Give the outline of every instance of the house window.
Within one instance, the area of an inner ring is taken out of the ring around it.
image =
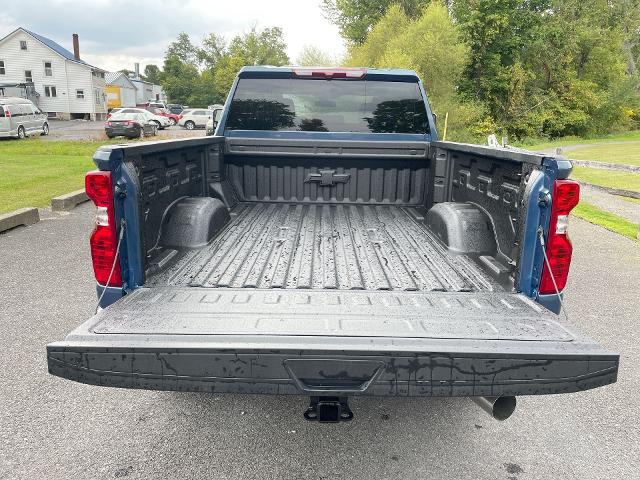
[[[5,62],[4,60],[0,60],[0,75],[5,75],[6,72],[5,67]]]
[[[57,97],[57,93],[56,88],[55,86],[45,86],[45,96],[48,97],[52,98]]]
[[[84,90],[83,89],[79,89],[77,90],[76,91],[76,98],[79,99],[83,99],[85,98],[84,94]]]
[[[27,50],[27,44],[26,40],[20,40],[20,49],[23,50]]]
[[[95,102],[98,106],[101,102],[101,95],[99,90],[97,88],[94,92],[95,100]]]
[[[25,81],[28,82],[33,82],[32,70],[25,70],[24,73],[25,77]]]
[[[45,76],[52,76],[52,62],[50,61],[46,61],[45,60],[44,65]]]
[[[0,88],[0,96],[5,96],[5,89],[1,87]],[[0,109],[0,113],[4,114],[4,110],[2,109]],[[0,116],[4,116],[2,115],[0,115]]]

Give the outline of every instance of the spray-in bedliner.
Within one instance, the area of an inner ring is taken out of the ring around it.
[[[242,203],[232,210],[232,222],[208,245],[201,249],[180,252],[170,266],[147,279],[147,286],[171,285],[176,286],[314,289],[440,291],[460,292],[469,291],[503,291],[502,287],[469,256],[451,253],[428,229],[424,221],[425,209],[416,207],[365,205],[334,205],[266,203]]]

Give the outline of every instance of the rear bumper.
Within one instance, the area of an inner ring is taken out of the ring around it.
[[[409,396],[490,396],[568,393],[599,387],[616,381],[618,358],[616,354],[606,355],[571,356],[544,354],[533,355],[517,354],[518,346],[511,343],[503,354],[460,351],[456,353],[394,352],[363,352],[351,351],[329,352],[311,348],[282,350],[269,348],[246,349],[194,346],[169,347],[173,342],[184,343],[184,339],[166,338],[166,347],[134,346],[122,347],[111,341],[90,345],[79,345],[72,342],[52,344],[47,347],[49,372],[54,375],[86,384],[115,387],[159,390],[270,394]],[[331,339],[314,339],[321,344]]]

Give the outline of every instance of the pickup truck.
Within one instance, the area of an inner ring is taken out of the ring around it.
[[[85,384],[125,388],[246,394],[299,395],[310,397],[304,418],[327,423],[354,418],[348,402],[352,396],[468,396],[499,420],[513,413],[516,395],[566,394],[616,382],[619,356],[595,343],[559,315],[573,251],[567,233],[569,211],[578,203],[580,185],[568,179],[572,166],[567,160],[514,149],[439,141],[435,119],[419,78],[413,71],[399,70],[244,67],[236,78],[213,136],[100,147],[93,157],[98,169],[86,175],[86,191],[98,211],[90,245],[99,301],[97,313],[62,340],[47,345],[49,373]]]

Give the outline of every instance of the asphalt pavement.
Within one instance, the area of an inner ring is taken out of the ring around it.
[[[46,214],[40,223],[0,234],[0,479],[93,479],[112,478],[145,479],[157,478],[354,479],[396,478],[407,479],[637,479],[640,471],[640,410],[638,401],[640,349],[640,244],[574,218],[571,229],[575,254],[566,302],[571,320],[607,347],[622,354],[618,384],[576,394],[521,398],[514,416],[505,422],[494,421],[467,399],[354,399],[351,404],[356,416],[352,423],[332,425],[309,424],[302,419],[306,398],[133,391],[82,385],[51,376],[47,372],[45,344],[63,338],[65,334],[92,314],[96,301],[87,243],[94,209],[86,203],[67,215]]]
[[[41,138],[49,141],[62,140],[105,140],[107,138],[104,132],[104,121],[70,120],[49,120],[50,134]],[[182,127],[176,125],[158,131],[157,139],[180,138],[184,138],[204,136],[204,129],[188,130]]]

